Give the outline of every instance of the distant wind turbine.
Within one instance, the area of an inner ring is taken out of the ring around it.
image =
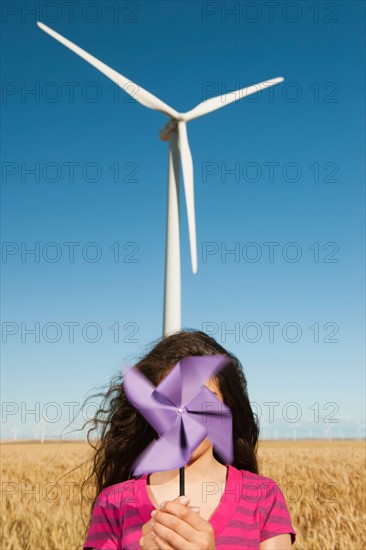
[[[144,106],[161,112],[168,116],[170,120],[160,131],[160,138],[169,143],[168,184],[165,277],[163,331],[163,335],[180,330],[181,326],[181,291],[179,204],[179,156],[181,163],[187,212],[192,272],[197,273],[197,256],[194,191],[193,164],[187,134],[186,123],[194,119],[228,105],[232,102],[269,87],[283,82],[283,78],[279,77],[209,99],[201,103],[191,110],[184,113],[180,113],[143,88],[137,85],[90,54],[41,22],[37,21],[37,25],[44,31],[84,59],[123,89],[127,93]]]
[[[262,436],[262,440],[265,441],[269,438],[269,429],[270,425],[267,421],[261,420],[260,425],[263,434]]]
[[[334,424],[332,423],[327,423],[325,427],[325,435],[329,436],[328,437],[328,441],[332,441],[332,430],[334,426]]]
[[[44,443],[45,435],[45,422],[43,419],[40,423],[40,442],[43,443]]]
[[[300,433],[300,440],[301,438],[301,434],[303,433],[305,424],[304,420],[299,418],[297,421],[291,424],[291,428],[293,432],[293,440],[295,441],[297,440],[299,436],[299,431]]]
[[[296,424],[291,424],[291,428],[293,432],[293,438],[292,436],[293,441],[296,441]]]
[[[41,442],[39,443],[44,443],[45,435],[45,421],[43,420],[41,420],[37,426],[32,430],[34,434],[34,439],[37,439]]]
[[[17,440],[17,435],[19,431],[19,427],[14,427],[12,430],[13,436],[13,440]]]

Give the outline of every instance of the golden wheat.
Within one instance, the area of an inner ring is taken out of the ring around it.
[[[297,536],[293,550],[360,550],[366,548],[365,442],[348,440],[334,441],[272,441],[260,442],[258,454],[261,475],[275,479],[284,494]],[[80,488],[90,466],[91,448],[85,443],[22,443],[14,442],[1,445],[2,461],[2,550],[73,550],[82,549],[91,501],[94,495],[94,485],[89,484],[82,499]]]

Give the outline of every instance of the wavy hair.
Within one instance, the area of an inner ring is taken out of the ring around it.
[[[203,332],[191,329],[186,329],[164,337],[150,344],[151,349],[134,365],[156,386],[181,359],[187,356],[225,354],[230,357],[230,361],[213,378],[218,384],[225,404],[231,409],[233,424],[233,439],[234,459],[232,466],[258,474],[257,451],[257,443],[259,435],[259,419],[252,411],[247,391],[247,382],[240,361],[231,353],[226,350],[211,337]],[[125,395],[123,383],[123,373],[111,379],[110,387],[106,393],[96,395],[104,398],[94,417],[88,420],[85,425],[91,423],[92,427],[88,431],[88,441],[95,451],[90,476],[82,483],[82,491],[85,484],[92,478],[95,485],[96,495],[91,504],[91,511],[98,496],[103,489],[132,478],[130,468],[132,464],[149,443],[158,437],[157,433],[145,419],[130,403]],[[95,431],[99,432],[96,447],[90,442],[89,434]],[[213,454],[216,460],[222,461],[213,448]]]

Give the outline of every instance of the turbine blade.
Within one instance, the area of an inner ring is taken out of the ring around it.
[[[193,167],[192,158],[189,145],[186,125],[184,121],[180,120],[178,122],[178,139],[181,161],[185,194],[187,212],[191,256],[192,272],[197,273],[197,256],[196,233],[195,217],[194,196],[194,190]]]
[[[237,100],[241,99],[258,91],[274,85],[276,85],[284,81],[284,77],[279,77],[269,80],[237,90],[218,96],[209,99],[199,104],[191,110],[182,114],[185,121],[189,121],[223,107]]]
[[[44,31],[85,60],[109,78],[119,86],[127,93],[140,103],[149,108],[160,111],[173,118],[178,116],[178,112],[149,92],[131,81],[96,58],[72,42],[42,23],[37,20],[37,25]]]

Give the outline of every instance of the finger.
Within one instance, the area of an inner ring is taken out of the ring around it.
[[[193,512],[191,508],[175,502],[168,501],[164,505],[157,513],[161,512],[165,512],[177,517],[183,520],[189,526],[196,530],[204,530],[206,523],[197,513],[198,512]]]
[[[156,539],[156,537],[155,535],[153,539],[154,532],[152,530],[148,533],[147,537],[148,537],[146,548],[149,550],[157,550],[159,547],[155,539]]]
[[[143,524],[142,529],[142,535],[145,536],[151,529],[151,527],[150,522],[147,522]]]
[[[162,550],[170,550],[186,548],[188,541],[179,535],[173,530],[159,523],[156,523],[153,528],[153,532],[156,534],[153,540]]]
[[[158,548],[162,550],[174,550],[174,548],[172,547],[165,541],[157,535],[156,535],[154,539],[155,542],[156,540],[157,548]]]
[[[142,527],[142,536],[139,540],[139,544],[141,549],[144,550],[158,550],[159,547],[157,546],[152,538],[152,528],[151,521],[147,521]]]
[[[182,495],[177,497],[170,502],[173,502],[178,503],[184,505],[188,505],[190,501],[190,497],[189,497],[185,495]],[[164,504],[168,501],[162,501],[158,506],[157,508],[159,509],[163,508]]]
[[[152,538],[152,533],[151,531],[147,534],[146,534],[139,539],[139,547],[143,550],[158,550],[159,546],[156,544],[155,539]]]
[[[194,542],[197,538],[197,531],[200,531],[187,522],[187,517],[193,516],[197,520],[201,520],[200,516],[189,508],[183,505],[178,505],[178,512],[174,514],[164,510],[168,507],[168,503],[165,503],[164,508],[156,511],[156,514],[152,517],[155,522],[153,529],[158,534],[166,541],[176,548],[185,548],[188,542]],[[184,546],[181,541],[186,541]],[[191,523],[195,523],[194,522],[191,518]]]

